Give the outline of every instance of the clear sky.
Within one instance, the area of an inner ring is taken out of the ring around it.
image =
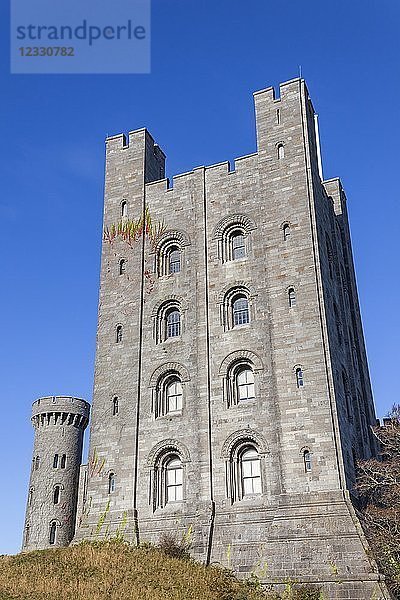
[[[166,153],[168,175],[254,152],[255,138],[252,92],[298,76],[300,64],[319,116],[325,178],[341,176],[348,198],[355,261],[370,368],[378,414],[382,417],[400,396],[396,393],[399,371],[399,253],[398,249],[399,197],[397,176],[399,165],[399,29],[400,5],[398,0],[319,0],[275,2],[267,0],[152,0],[152,67],[150,75],[9,75],[8,15],[5,1],[0,7],[1,121],[1,157],[0,236],[2,272],[0,301],[1,339],[1,387],[0,452],[2,471],[0,501],[0,553],[16,553],[20,547],[34,431],[29,422],[31,402],[41,395],[69,394],[91,399],[95,343],[103,189],[104,137],[146,126]]]

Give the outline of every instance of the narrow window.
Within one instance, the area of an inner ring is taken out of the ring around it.
[[[58,468],[59,456],[58,454],[55,454],[53,460],[53,468]]]
[[[35,461],[35,470],[38,470],[40,466],[40,456],[36,456]]]
[[[127,217],[127,202],[124,200],[121,204],[121,216],[123,217]]]
[[[251,368],[247,367],[242,367],[237,373],[236,379],[237,391],[237,395],[238,401],[251,400],[255,399],[254,378],[254,374]]]
[[[57,529],[57,525],[55,521],[54,521],[50,523],[49,539],[49,543],[50,545],[54,545],[56,542]]]
[[[53,494],[53,504],[55,505],[59,504],[60,500],[60,486],[58,485],[56,486],[55,486]]]
[[[28,504],[28,506],[32,506],[33,500],[34,489],[32,486],[29,491]]]
[[[245,296],[237,296],[234,300],[232,304],[233,320],[233,325],[236,326],[249,323],[249,310],[248,301]]]
[[[126,261],[125,259],[121,259],[119,262],[119,275],[121,275],[125,274],[126,270]]]
[[[304,469],[306,473],[311,472],[312,468],[311,457],[311,453],[307,450],[303,452]]]
[[[233,260],[237,260],[246,256],[245,237],[241,231],[236,231],[231,234],[230,240],[230,253]]]
[[[113,416],[116,416],[118,414],[119,410],[119,401],[118,397],[115,396],[113,399],[112,404],[112,412]]]
[[[30,536],[30,526],[28,523],[25,527],[25,545],[27,545],[29,544]]]
[[[276,112],[276,116],[277,124],[279,125],[281,122],[281,110],[278,108]]]
[[[301,368],[297,368],[296,371],[296,379],[297,387],[300,388],[304,386],[304,383],[303,372]]]
[[[168,256],[168,273],[171,274],[177,273],[181,271],[181,253],[178,247],[177,246],[173,246],[169,249]]]
[[[61,458],[60,464],[60,468],[63,469],[67,468],[66,467],[66,454],[63,454]]]
[[[176,337],[180,335],[180,313],[178,309],[173,309],[167,313],[166,320],[166,338]]]
[[[116,484],[115,478],[115,474],[114,473],[110,473],[109,475],[108,482],[108,494],[111,494],[115,492]]]
[[[258,453],[256,449],[252,447],[247,447],[242,453],[240,457],[241,478],[242,488],[242,495],[245,496],[249,495],[260,494],[262,490],[261,487],[261,478],[260,461]]]
[[[165,475],[166,503],[171,502],[179,501],[183,499],[183,472],[181,460],[177,456],[173,457],[166,463]]]
[[[292,288],[290,288],[288,294],[289,304],[289,308],[293,308],[296,304],[296,297],[295,290]]]
[[[116,343],[118,343],[122,342],[123,336],[123,334],[122,325],[118,325],[116,329]]]
[[[283,237],[284,241],[288,241],[290,237],[291,232],[290,230],[290,226],[289,224],[285,224],[283,227]]]
[[[182,388],[182,384],[178,378],[168,380],[170,381],[167,383],[166,392],[166,412],[168,413],[180,411],[182,410],[182,395],[183,397]]]
[[[278,160],[279,160],[283,159],[285,155],[284,146],[283,144],[279,144],[277,148],[277,150]]]

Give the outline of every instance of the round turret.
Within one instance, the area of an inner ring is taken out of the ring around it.
[[[90,405],[83,399],[61,396],[39,398],[33,403],[31,420],[35,431],[34,447],[24,531],[23,550],[28,550],[67,546],[73,538],[75,527],[76,510],[80,467],[82,457],[83,435],[89,419]]]

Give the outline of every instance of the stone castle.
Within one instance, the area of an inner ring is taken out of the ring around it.
[[[246,574],[258,568],[264,580],[278,585],[289,579],[322,584],[332,598],[361,599],[388,598],[352,505],[356,459],[373,457],[378,451],[371,427],[376,424],[354,271],[345,194],[339,179],[323,180],[317,120],[304,80],[297,79],[281,84],[278,98],[271,87],[254,93],[258,152],[236,159],[233,170],[227,161],[174,176],[172,186],[165,176],[165,155],[145,128],[106,139],[105,207],[94,392],[88,465],[81,465],[83,433],[89,419],[89,406],[84,400],[66,397],[41,398],[32,405],[35,443],[22,550],[61,546],[82,540],[118,535],[135,542],[158,541],[164,533],[191,536],[193,555],[209,564],[217,562]]]

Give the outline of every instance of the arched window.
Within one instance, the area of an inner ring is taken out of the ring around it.
[[[122,342],[123,336],[123,330],[122,325],[118,325],[116,328],[116,343],[118,343]]]
[[[247,365],[243,365],[238,368],[235,376],[235,380],[237,392],[237,396],[238,402],[248,400],[252,400],[255,398],[254,379],[254,374],[252,369]]]
[[[232,302],[232,306],[233,324],[235,326],[246,324],[250,322],[248,300],[245,295],[238,295],[233,298]]]
[[[181,461],[178,455],[170,456],[165,462],[165,503],[180,501],[183,499],[183,470]]]
[[[67,468],[66,467],[66,454],[63,454],[61,458],[60,464],[60,468],[63,469]]]
[[[306,473],[311,472],[312,469],[311,454],[309,450],[305,450],[303,453],[303,457],[304,469]]]
[[[49,537],[49,544],[51,545],[55,545],[57,536],[57,523],[56,521],[52,521],[50,524]]]
[[[169,338],[176,337],[180,336],[180,311],[176,308],[172,308],[171,310],[167,311],[166,316],[166,337]]]
[[[277,147],[277,154],[278,160],[280,160],[284,158],[285,154],[284,146],[283,144],[279,144]]]
[[[125,200],[123,200],[121,204],[121,216],[123,217],[127,217],[127,201]]]
[[[302,368],[298,367],[295,372],[297,388],[301,388],[304,387],[304,381],[303,372]]]
[[[284,241],[288,241],[290,237],[291,233],[290,225],[289,224],[285,224],[283,227],[283,237]]]
[[[119,410],[119,400],[117,396],[115,396],[112,401],[112,412],[113,416],[116,416],[118,414]]]
[[[230,252],[229,253],[231,260],[237,260],[246,256],[246,251],[245,236],[243,230],[233,230],[229,237],[229,248]]]
[[[156,271],[159,277],[175,274],[180,272],[182,268],[182,244],[175,238],[170,238],[161,244],[156,253]]]
[[[183,388],[181,378],[178,372],[174,371],[170,371],[160,377],[157,383],[155,392],[156,396],[155,401],[155,416],[157,417],[172,413],[179,413],[182,411],[183,399]]]
[[[239,455],[239,462],[242,493],[242,497],[257,494],[261,494],[262,490],[261,481],[260,459],[256,448],[252,446],[246,446]]]
[[[119,262],[119,275],[121,275],[125,274],[126,270],[126,259],[121,259]]]
[[[111,494],[115,492],[116,486],[115,474],[114,473],[110,473],[108,479],[108,494]]]
[[[181,252],[178,246],[170,246],[167,252],[168,269],[168,273],[171,274],[177,273],[181,271]]]
[[[55,505],[59,504],[60,500],[60,493],[61,489],[59,485],[56,485],[53,492],[53,504]]]
[[[166,383],[166,413],[176,412],[182,410],[182,399],[183,395],[182,388],[182,384],[178,377],[174,376],[168,379]]]
[[[55,454],[53,458],[53,468],[58,468],[59,459],[59,455],[57,454]]]
[[[288,292],[288,294],[289,308],[293,308],[296,304],[296,296],[294,288],[290,288]]]

